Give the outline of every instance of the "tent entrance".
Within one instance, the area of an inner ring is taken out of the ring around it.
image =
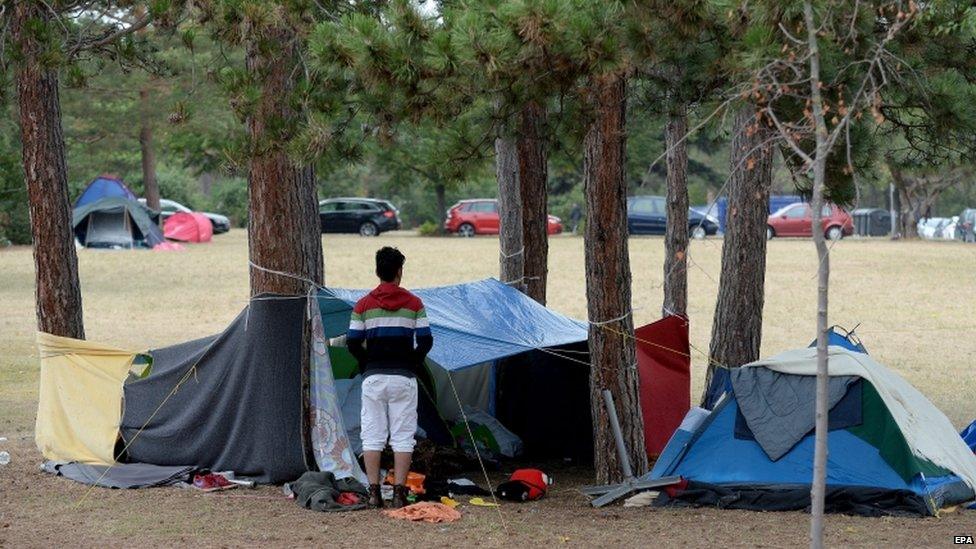
[[[92,212],[88,217],[87,227],[84,237],[85,246],[96,248],[106,248],[119,247],[130,248],[134,246],[134,240],[129,216],[123,208],[116,211],[108,210]]]
[[[494,394],[495,402],[495,418],[523,440],[525,457],[532,459],[558,459],[581,463],[593,463],[593,434],[589,388],[589,365],[588,343],[581,342],[546,351],[535,350],[499,360]]]

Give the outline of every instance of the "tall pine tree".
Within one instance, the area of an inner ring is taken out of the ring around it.
[[[165,1],[156,2],[130,24],[123,26],[94,14],[124,12],[132,7],[132,2],[118,1],[93,2],[79,15],[86,18],[86,24],[78,24],[77,5],[16,0],[4,6],[1,23],[9,30],[10,45],[0,50],[12,57],[1,59],[5,68],[13,63],[19,107],[23,169],[30,207],[36,278],[36,305],[39,330],[68,337],[85,338],[77,260],[71,223],[71,210],[68,197],[67,169],[60,100],[59,73],[70,68],[81,54],[93,56],[108,55],[118,58],[137,58],[146,54],[144,41],[136,40],[133,34],[153,22],[166,26],[174,6]]]

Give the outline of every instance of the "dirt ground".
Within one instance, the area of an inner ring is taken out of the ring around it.
[[[239,546],[432,547],[508,547],[512,546],[631,547],[794,547],[808,544],[809,515],[798,513],[766,513],[709,509],[608,508],[592,510],[576,488],[589,482],[584,471],[559,478],[546,500],[522,504],[505,504],[499,509],[461,505],[462,520],[449,524],[414,524],[387,518],[376,511],[329,514],[306,511],[284,496],[278,486],[206,494],[169,487],[129,492],[90,488],[40,473],[33,441],[28,437],[13,442],[13,462],[0,475],[0,547],[107,547],[164,546],[235,547]],[[882,547],[949,546],[954,535],[976,534],[976,511],[959,511],[928,519],[829,516],[828,545],[838,547]]]
[[[0,438],[0,450],[11,453],[12,463],[0,467],[0,547],[254,546],[584,546],[805,546],[810,518],[803,513],[765,513],[703,509],[590,509],[577,489],[591,481],[587,471],[559,471],[550,497],[539,502],[490,509],[463,505],[463,520],[449,525],[408,524],[371,512],[324,514],[301,510],[275,487],[210,494],[166,488],[137,491],[92,489],[39,472],[41,457],[32,443],[39,366],[34,346],[33,267],[29,248],[0,250]],[[851,241],[838,242],[832,255],[831,321],[850,326],[860,323],[859,333],[872,354],[912,382],[960,428],[976,417],[976,390],[972,314],[976,301],[976,247],[953,243]],[[158,347],[220,331],[247,302],[246,233],[237,230],[181,253],[80,251],[80,263],[87,335],[92,340],[139,349]],[[407,254],[405,285],[430,286],[494,276],[497,272],[498,239],[437,239],[397,233],[369,240],[351,236],[323,237],[328,285],[362,287],[372,284],[371,255],[379,245],[394,244]],[[810,241],[774,239],[769,248],[763,355],[806,344],[813,336],[815,254]],[[976,535],[976,511],[955,511],[928,519],[828,517],[828,543],[833,546],[948,546],[956,535]],[[707,351],[719,271],[721,241],[709,239],[692,244],[690,278],[691,339],[696,348]],[[551,240],[549,305],[562,313],[584,318],[582,239],[562,235]],[[639,324],[654,320],[660,311],[663,250],[661,238],[640,238],[631,240],[635,317]],[[697,356],[693,368],[693,396],[700,394],[704,358]]]

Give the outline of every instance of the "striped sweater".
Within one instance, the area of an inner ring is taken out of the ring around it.
[[[348,349],[357,360],[364,377],[377,373],[403,375],[414,378],[432,346],[433,340],[423,303],[418,297],[394,283],[383,282],[355,304],[351,317],[347,338]]]

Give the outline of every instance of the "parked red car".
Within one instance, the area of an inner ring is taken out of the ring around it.
[[[791,237],[812,237],[812,210],[809,203],[796,203],[784,207],[770,215],[767,222],[767,238],[771,240],[774,236]],[[826,238],[833,240],[838,240],[845,236],[853,235],[853,220],[849,213],[842,208],[833,204],[825,204],[822,211],[822,225]]]
[[[499,218],[497,200],[493,199],[472,199],[459,201],[447,211],[444,227],[447,232],[456,233],[462,236],[469,237],[479,234],[499,234]],[[557,216],[549,215],[547,229],[549,235],[559,234],[564,230],[561,221]]]

